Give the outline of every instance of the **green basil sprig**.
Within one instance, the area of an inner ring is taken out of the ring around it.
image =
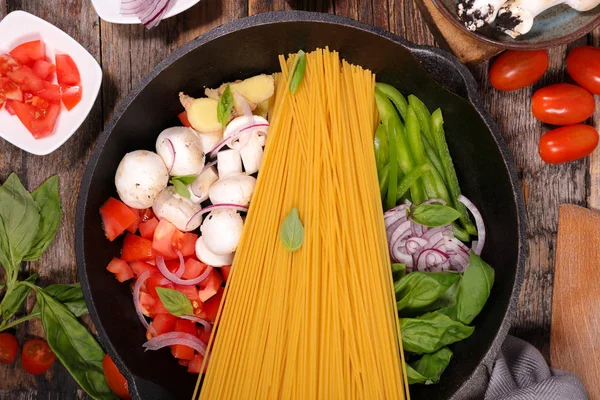
[[[177,317],[184,315],[193,315],[193,306],[189,298],[185,295],[179,291],[167,288],[157,287],[156,291],[161,301],[166,309],[173,315]]]
[[[403,278],[395,283],[395,289],[397,301],[397,307],[399,311],[414,312],[423,309],[432,304],[437,300],[451,287],[459,280],[460,276],[457,272],[443,271],[445,272],[414,272],[407,275]]]
[[[305,74],[306,66],[306,55],[303,50],[299,50],[295,58],[290,70],[290,74],[292,77],[289,84],[289,89],[292,94],[295,94],[298,88],[302,82]]]
[[[195,181],[197,177],[194,175],[187,175],[185,176],[175,176],[171,178],[169,182],[174,186],[176,193],[185,198],[190,198],[191,194],[187,186]]]
[[[288,216],[284,219],[280,231],[280,240],[286,249],[291,252],[298,250],[303,245],[304,239],[304,228],[300,219],[297,208],[293,208]]]
[[[419,224],[430,227],[437,227],[447,225],[460,217],[460,213],[451,207],[438,204],[421,204],[410,208],[409,213],[409,218]]]
[[[227,124],[231,118],[234,102],[234,98],[229,84],[227,84],[221,96],[217,106],[217,117],[218,121],[224,129]]]
[[[400,318],[403,346],[405,351],[417,354],[425,354],[432,353],[448,345],[467,338],[474,332],[474,327],[467,326],[447,316],[436,311],[414,318]]]
[[[448,365],[453,355],[452,351],[445,347],[431,354],[427,354],[423,356],[416,362],[406,365],[408,380],[408,384],[423,384],[428,385],[438,383],[442,374]]]
[[[88,313],[87,306],[84,299],[80,284],[76,283],[77,284],[56,284],[47,286],[44,290],[45,294],[51,296],[67,308],[74,316],[79,317]],[[40,306],[37,302],[32,310],[32,314],[40,313]]]

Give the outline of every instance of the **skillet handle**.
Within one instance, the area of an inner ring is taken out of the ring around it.
[[[133,382],[129,381],[130,385],[130,392],[132,399],[137,400],[175,400],[174,396],[162,387],[144,379],[140,378],[136,376],[132,376]]]

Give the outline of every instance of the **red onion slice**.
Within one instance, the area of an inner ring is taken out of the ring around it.
[[[244,115],[245,116],[252,117],[253,115],[252,111],[246,99],[238,92],[234,90],[233,92],[233,96],[240,106]]]
[[[150,271],[145,271],[139,276],[134,285],[133,294],[134,307],[141,323],[146,329],[149,332],[154,336],[156,336],[157,332],[147,321],[144,316],[139,299],[142,284],[147,280],[150,275]]]
[[[215,204],[206,207],[197,212],[190,218],[186,224],[186,228],[191,221],[199,215],[202,215],[209,212],[219,209],[230,208],[240,212],[248,212],[248,207],[243,206],[235,204],[223,203]]]
[[[175,273],[175,277],[176,275],[178,278],[182,278],[181,277],[185,271],[185,263],[184,258],[182,254],[179,250],[175,250],[178,255],[180,265],[178,269]]]
[[[156,263],[157,267],[163,276],[171,282],[177,284],[185,286],[190,286],[198,284],[208,277],[212,269],[209,265],[202,274],[198,277],[190,280],[182,279],[176,276],[176,275],[169,271],[162,256],[157,256]]]
[[[233,133],[225,138],[214,147],[209,153],[211,158],[214,158],[220,149],[226,145],[234,140],[242,134],[246,132],[251,133],[253,130],[261,128],[267,128],[271,125],[262,123],[256,124],[251,124],[244,127]]]
[[[475,205],[468,199],[464,195],[459,195],[457,200],[464,204],[474,217],[478,233],[478,240],[473,243],[472,249],[475,254],[480,255],[483,249],[485,242],[486,234],[485,225],[482,217],[479,211]]]
[[[431,248],[425,250],[421,252],[416,262],[417,270],[421,271],[425,271],[435,266],[443,263],[450,258],[447,254],[437,249]]]
[[[169,168],[169,174],[171,174],[172,170],[174,167],[176,155],[176,151],[174,145],[170,139],[168,138],[167,137],[167,142],[169,143],[171,150],[173,156],[171,164]]]
[[[207,321],[196,316],[192,315],[181,315],[180,318],[183,319],[189,320],[200,324],[203,325],[205,333],[206,332],[210,332],[212,328],[212,325]]]
[[[145,350],[157,350],[167,346],[176,345],[184,345],[192,348],[204,356],[206,353],[206,345],[202,341],[192,334],[180,332],[171,332],[159,335],[149,340],[142,345]]]
[[[158,25],[166,13],[172,1],[173,0],[121,0],[120,14],[124,16],[134,16],[138,17],[143,25],[150,29]]]

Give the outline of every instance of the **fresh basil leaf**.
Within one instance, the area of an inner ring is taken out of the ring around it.
[[[392,266],[392,273],[394,280],[396,280],[403,279],[406,275],[406,265],[404,264],[398,263],[394,263],[390,266]]]
[[[443,271],[445,272],[414,272],[407,275],[403,278],[395,283],[395,290],[397,301],[397,307],[399,311],[412,312],[420,310],[432,304],[437,300],[451,287],[459,280],[460,276],[457,272]]]
[[[226,87],[221,96],[217,108],[217,115],[218,121],[224,129],[231,117],[232,109],[233,111],[234,100],[229,83]]]
[[[80,284],[76,283],[77,284],[58,284],[50,285],[43,289],[46,294],[51,296],[67,308],[74,316],[79,317],[88,313],[87,306],[84,299]],[[40,303],[36,303],[32,311],[32,314],[40,311]]]
[[[384,124],[380,124],[377,129],[375,134],[374,141],[375,155],[376,163],[378,171],[382,170],[389,162],[389,144],[388,140],[387,131]]]
[[[193,306],[189,298],[185,295],[179,291],[167,288],[157,287],[156,290],[159,297],[165,308],[174,316],[179,317],[182,315],[193,315]]]
[[[289,89],[292,94],[295,94],[298,88],[302,82],[304,77],[307,63],[306,59],[306,55],[303,50],[299,50],[297,54],[290,70],[291,79],[289,85]]]
[[[186,175],[184,176],[175,176],[171,178],[171,181],[175,181],[175,180],[179,181],[185,185],[188,185],[192,183],[196,180],[197,176],[195,175]]]
[[[413,207],[409,215],[409,217],[415,222],[422,225],[430,227],[435,227],[447,225],[457,219],[460,215],[460,213],[451,207],[438,204],[423,204]]]
[[[40,258],[50,244],[54,240],[62,215],[61,207],[58,189],[58,176],[52,176],[31,194],[37,206],[40,217],[39,225],[31,248],[28,253],[24,258],[25,261],[34,261]]]
[[[432,353],[447,345],[466,339],[473,333],[474,327],[465,326],[460,322],[452,320],[451,318],[438,312],[431,312],[415,318],[400,318],[403,346],[405,351],[417,354],[425,354]]]
[[[465,270],[458,289],[455,311],[456,319],[465,324],[470,324],[473,320],[481,311],[485,305],[491,292],[495,277],[495,272],[493,268],[486,263],[478,256],[471,251],[469,264]]]
[[[304,228],[300,219],[297,208],[293,208],[288,216],[284,219],[280,231],[280,240],[286,249],[291,252],[298,250],[303,245],[304,239]]]
[[[63,365],[86,393],[95,399],[117,399],[106,382],[102,367],[104,352],[94,337],[77,319],[68,309],[40,288],[36,289],[37,300],[40,305],[42,323],[48,344]]]
[[[9,289],[0,303],[0,310],[3,321],[7,321],[20,309],[27,297],[30,291],[30,287],[25,285],[15,285]],[[35,283],[38,277],[37,273],[34,273],[25,280],[26,282]]]
[[[418,383],[428,385],[438,383],[442,374],[447,367],[453,355],[452,351],[445,347],[431,354],[426,354],[417,361],[409,365],[410,370],[407,368],[408,382],[410,384],[414,384]]]
[[[176,192],[176,193],[185,198],[190,198],[190,192],[186,185],[180,181],[178,180],[171,180],[171,182]]]
[[[21,262],[30,250],[38,229],[40,218],[36,203],[31,195],[22,185],[16,174],[12,173],[0,188],[0,262],[4,267],[7,274],[7,280],[16,280],[16,276]]]

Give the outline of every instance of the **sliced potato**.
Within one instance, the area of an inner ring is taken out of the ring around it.
[[[209,133],[219,131],[223,128],[222,127],[218,120],[217,111],[218,101],[210,98],[199,98],[189,102],[186,108],[188,119],[193,129],[201,133]]]

